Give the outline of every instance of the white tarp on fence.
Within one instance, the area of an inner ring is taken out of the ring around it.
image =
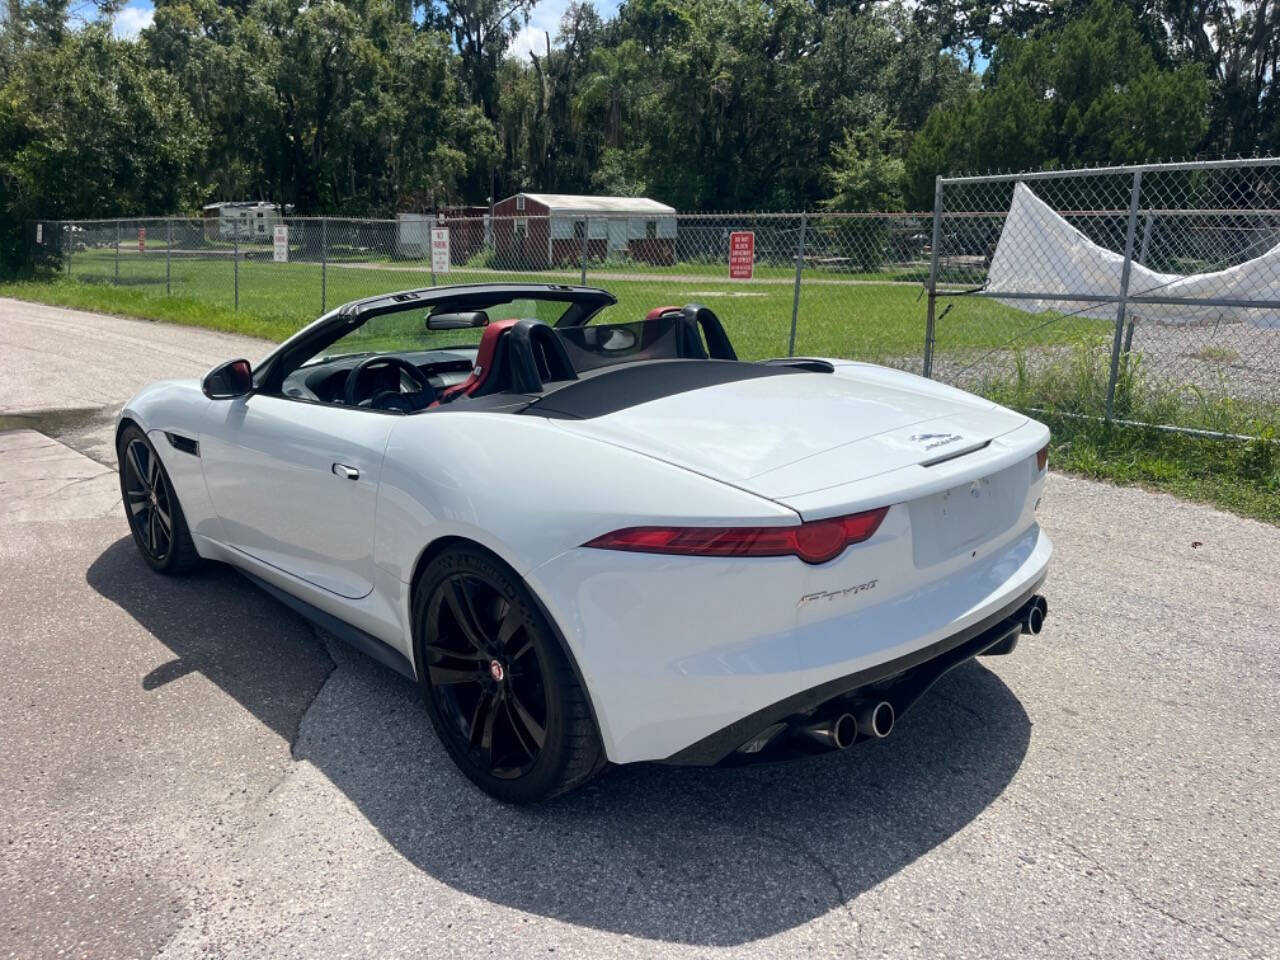
[[[988,274],[987,292],[1004,292],[1119,296],[1124,255],[1097,245],[1040,200],[1024,182],[1016,183],[1013,198]],[[1128,295],[1263,302],[1275,305],[1269,308],[1180,304],[1134,304],[1128,314],[1140,320],[1175,323],[1212,322],[1245,322],[1259,327],[1280,328],[1280,244],[1255,259],[1217,272],[1186,275],[1158,273],[1136,262],[1132,263]],[[1082,315],[1115,318],[1116,304],[1009,298],[1000,302],[1032,313],[1053,310]]]

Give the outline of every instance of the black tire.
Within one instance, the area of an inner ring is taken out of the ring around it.
[[[413,611],[419,675],[432,724],[450,756],[467,777],[493,797],[508,803],[530,802],[569,791],[586,782],[605,765],[601,742],[585,695],[548,621],[517,574],[489,552],[470,545],[448,548],[430,562],[416,584]]]
[[[131,423],[120,432],[117,445],[121,494],[127,520],[136,545],[143,558],[153,570],[168,575],[185,573],[199,567],[201,560],[195,548],[174,488],[161,460],[145,434]]]

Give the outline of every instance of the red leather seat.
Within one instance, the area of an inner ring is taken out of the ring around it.
[[[644,319],[650,321],[657,320],[668,314],[679,313],[683,310],[681,306],[671,305],[651,309],[646,315]]]
[[[473,395],[485,385],[494,368],[498,346],[502,338],[520,319],[510,318],[491,322],[485,329],[478,350],[475,364],[467,379],[444,390],[439,402],[445,403],[463,396]]]

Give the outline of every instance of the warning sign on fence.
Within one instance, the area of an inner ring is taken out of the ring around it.
[[[752,279],[754,264],[754,231],[736,231],[729,234],[729,278],[734,279]]]
[[[273,258],[274,262],[288,262],[288,226],[283,224],[274,226],[273,243]]]
[[[145,253],[146,227],[138,227],[138,253]]]
[[[448,228],[434,227],[431,230],[431,261],[433,274],[449,273],[450,264],[450,237]]]

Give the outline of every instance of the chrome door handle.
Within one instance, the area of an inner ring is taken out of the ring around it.
[[[358,480],[361,472],[356,468],[340,463],[332,463],[332,472],[336,475],[343,478],[354,481]]]

